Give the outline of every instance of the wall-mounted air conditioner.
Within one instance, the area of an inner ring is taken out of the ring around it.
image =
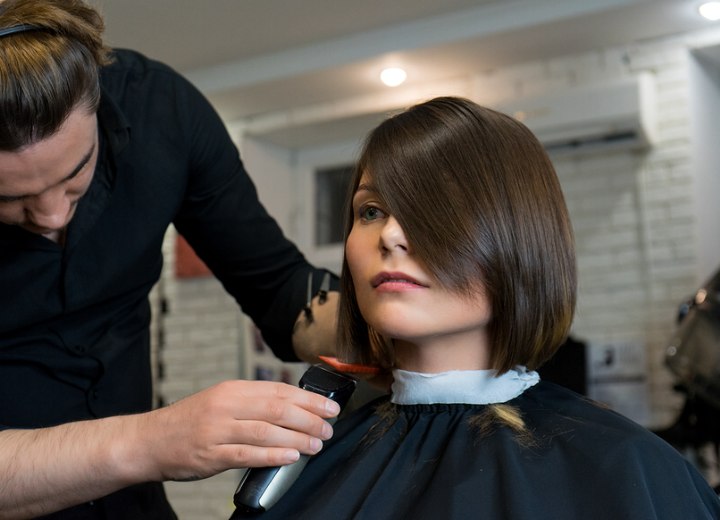
[[[645,73],[634,77],[615,81],[565,89],[545,95],[518,99],[500,105],[496,108],[519,119],[531,129],[551,154],[585,153],[615,149],[641,149],[649,147],[654,139],[655,128],[654,81],[650,74]]]

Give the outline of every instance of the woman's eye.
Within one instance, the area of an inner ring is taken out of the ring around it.
[[[368,221],[372,221],[383,217],[384,213],[379,208],[372,206],[365,206],[360,208],[359,215],[362,220]]]

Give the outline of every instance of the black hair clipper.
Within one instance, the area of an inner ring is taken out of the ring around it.
[[[277,467],[253,468],[246,471],[235,492],[233,501],[237,509],[232,518],[237,518],[249,514],[248,516],[266,511],[276,503],[292,485],[301,473],[309,459],[308,455],[302,455],[298,461],[289,465]],[[341,409],[345,406],[355,389],[357,382],[354,378],[331,369],[320,365],[313,365],[304,373],[299,382],[300,388],[320,394],[335,401],[340,405]],[[328,421],[334,423],[334,418]]]

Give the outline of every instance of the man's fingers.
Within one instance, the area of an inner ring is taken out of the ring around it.
[[[150,455],[150,471],[159,471],[163,478],[179,479],[205,477],[230,468],[283,465],[296,461],[301,454],[313,455],[322,449],[322,441],[332,437],[332,427],[325,419],[336,416],[340,411],[337,403],[317,394],[283,383],[235,380],[222,383],[153,412],[144,415],[141,426],[146,429],[142,439],[149,440],[147,451]]]
[[[270,448],[291,449],[304,454],[313,455],[320,451],[323,445],[321,438],[309,435],[275,425],[270,423],[259,421],[238,420],[227,433],[225,445],[248,446],[262,448]]]
[[[242,428],[242,434],[250,444],[258,444],[262,446],[286,446],[295,447],[306,453],[308,448],[304,446],[300,446],[297,441],[309,437],[326,440],[332,436],[332,428],[327,421],[293,401],[282,399],[264,397],[253,399],[232,409],[234,419]],[[279,434],[287,431],[286,435]],[[324,402],[319,405],[324,407]]]
[[[264,398],[276,398],[283,401],[289,401],[302,408],[316,415],[327,418],[334,417],[340,412],[340,408],[338,404],[332,400],[315,393],[304,390],[298,387],[282,383],[259,381],[250,382],[246,381],[237,382],[242,385],[242,391],[243,395],[249,398],[255,397]]]
[[[282,466],[296,462],[300,457],[300,453],[296,450],[284,448],[268,447],[263,447],[247,445],[226,445],[221,448],[223,457],[228,461],[228,467],[237,468],[266,467]]]
[[[230,407],[231,416],[237,420],[253,420],[269,423],[325,440],[332,436],[332,429],[324,419],[334,417],[340,412],[340,407],[336,402],[314,393],[282,383],[234,381],[218,385],[217,397],[221,399],[223,404]]]

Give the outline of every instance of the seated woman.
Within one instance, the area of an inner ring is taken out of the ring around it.
[[[346,218],[346,242],[340,315],[341,359],[349,362],[378,365],[393,372],[392,394],[374,401],[336,424],[334,437],[309,463],[291,490],[263,518],[376,519],[637,519],[720,518],[720,502],[701,475],[671,447],[639,425],[562,387],[540,381],[535,370],[550,358],[569,333],[576,299],[576,272],[571,225],[556,174],[542,146],[524,125],[505,115],[458,98],[438,98],[416,106],[383,122],[367,139],[354,176]]]

